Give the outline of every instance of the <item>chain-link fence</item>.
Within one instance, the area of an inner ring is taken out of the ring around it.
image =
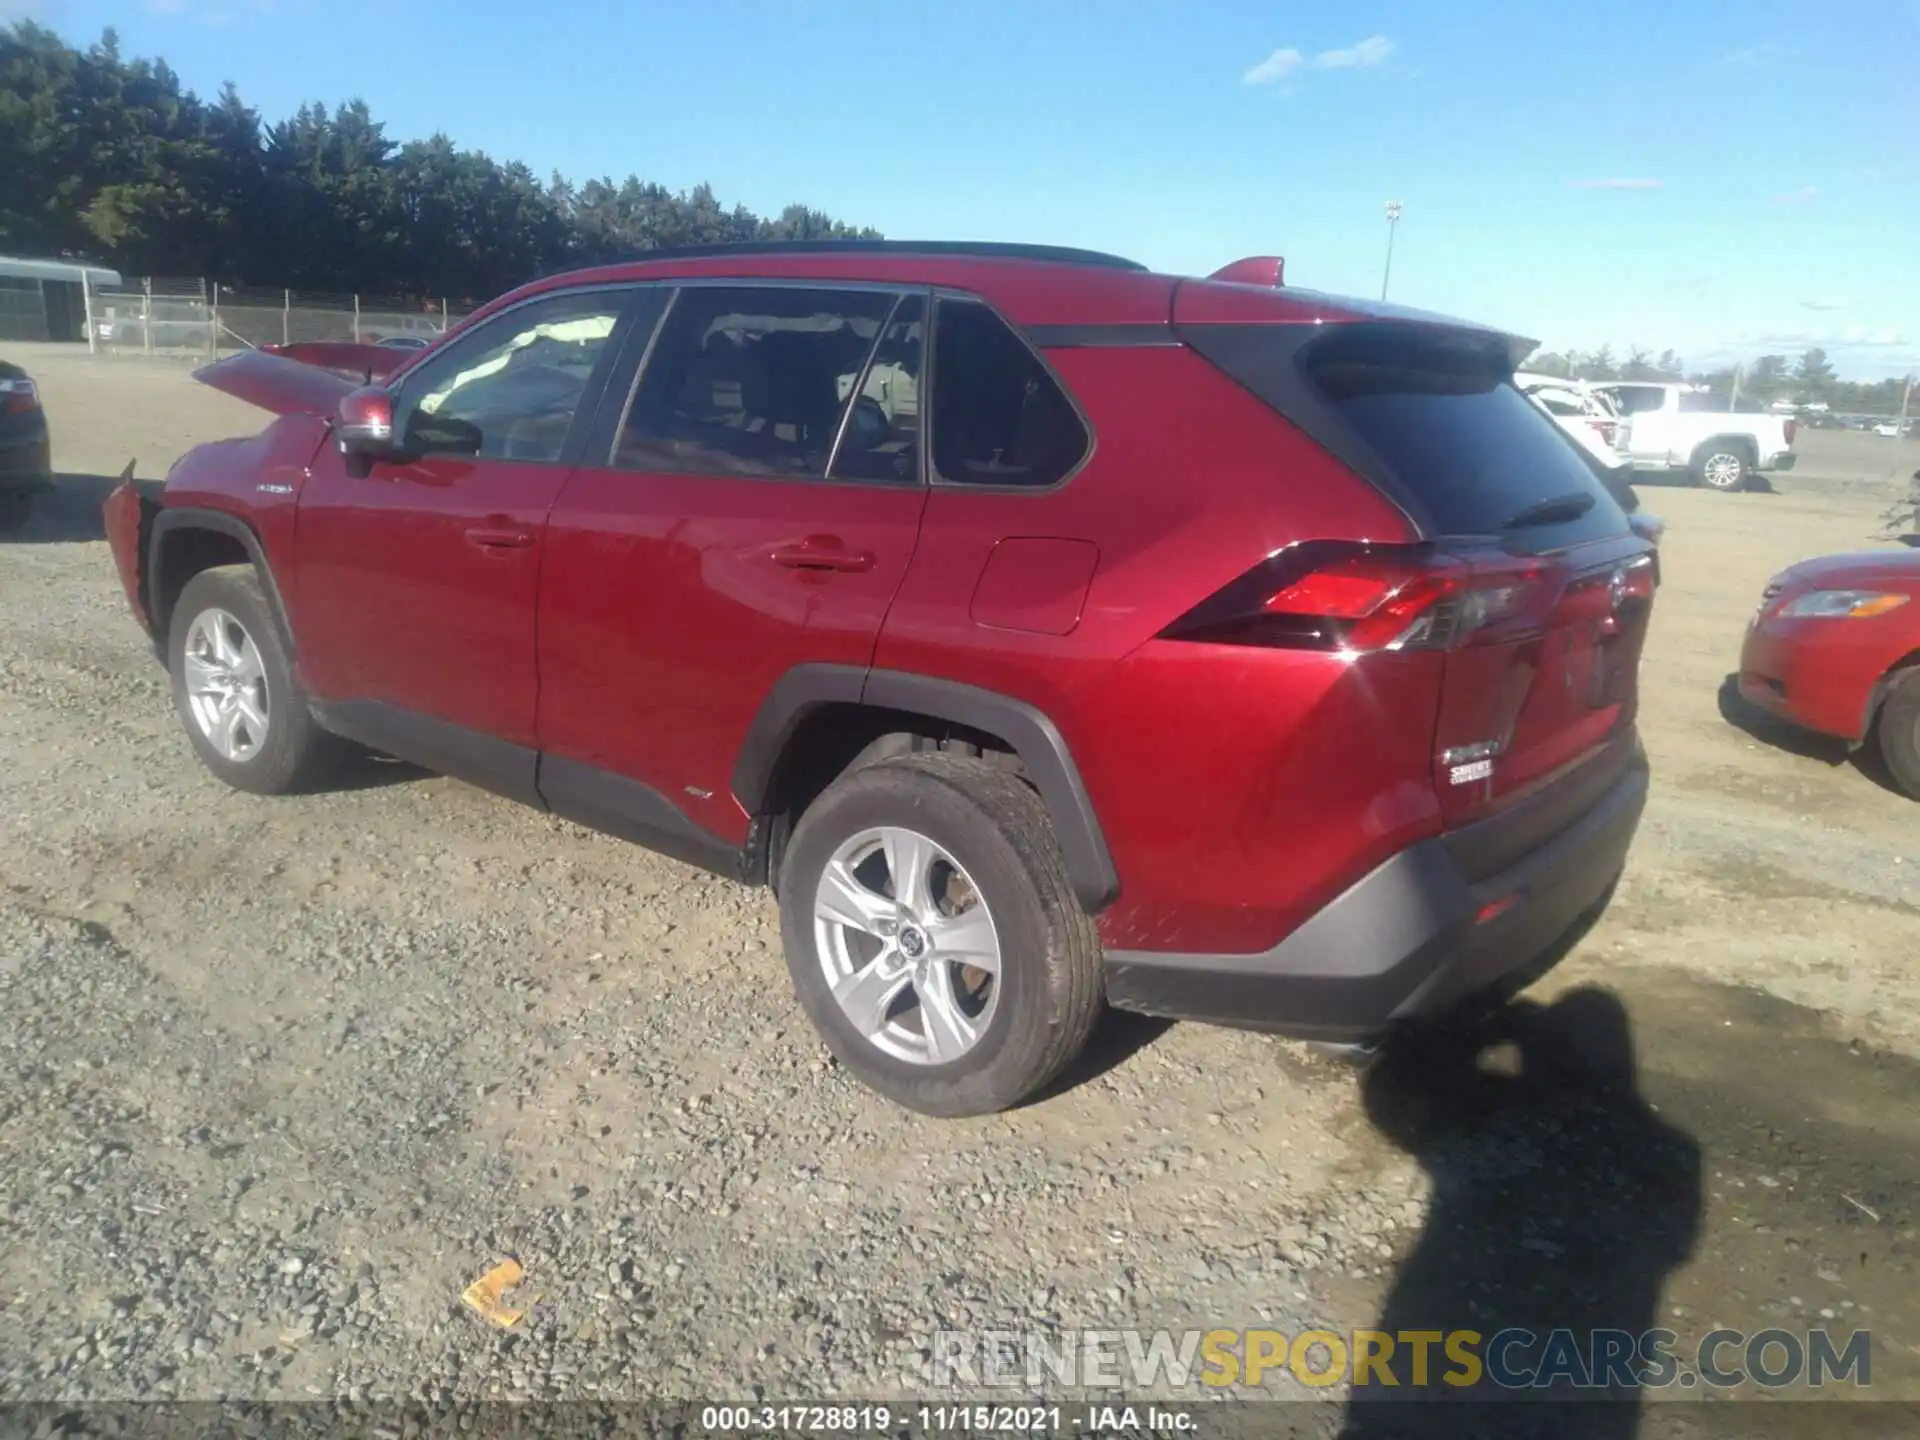
[[[431,341],[469,310],[441,299],[426,301],[382,297],[223,286],[209,281],[156,278],[130,280],[117,287],[94,287],[88,295],[87,332],[91,349],[110,355],[144,354],[210,358],[261,345],[327,341],[369,343],[415,339]]]
[[[0,340],[13,341],[40,342],[49,339],[45,302],[40,281],[0,276]]]

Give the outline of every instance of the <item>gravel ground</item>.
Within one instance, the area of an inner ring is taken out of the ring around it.
[[[1920,1045],[1920,842],[1913,808],[1841,756],[1728,724],[1715,696],[1760,583],[1788,559],[1864,543],[1887,479],[1845,450],[1769,497],[1646,491],[1671,524],[1666,588],[1643,683],[1658,791],[1616,904],[1541,989],[1546,1000],[1598,985],[1620,998],[1635,1033],[1644,1105],[1534,1091],[1430,1124],[1352,1073],[1269,1037],[1116,1019],[1069,1082],[1024,1111],[980,1121],[924,1121],[880,1103],[835,1067],[789,997],[771,899],[406,766],[370,761],[329,794],[269,801],[224,791],[196,766],[114,579],[93,506],[129,454],[154,475],[188,442],[252,428],[258,416],[163,367],[39,361],[65,487],[18,542],[0,544],[0,1133],[0,1399],[914,1396],[928,1339],[942,1328],[1364,1327],[1405,1302],[1462,1184],[1513,1219],[1510,1234],[1464,1238],[1481,1279],[1433,1281],[1454,1325],[1536,1290],[1555,1298],[1654,1245],[1648,1207],[1698,1166],[1685,1242],[1634,1293],[1679,1328],[1872,1317],[1880,1389],[1920,1396],[1913,1274]],[[461,1289],[508,1255],[525,1266],[527,1318],[499,1332],[459,1306]],[[1644,1134],[1655,1109],[1678,1170],[1600,1175],[1582,1137]]]

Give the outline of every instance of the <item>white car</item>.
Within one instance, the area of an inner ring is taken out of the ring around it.
[[[1874,425],[1872,431],[1875,435],[1890,438],[1901,438],[1901,430],[1898,424],[1889,422]]]
[[[1798,424],[1792,417],[1731,411],[1726,401],[1701,386],[1676,383],[1612,382],[1594,388],[1612,401],[1624,422],[1616,447],[1637,470],[1688,472],[1698,484],[1725,491],[1744,489],[1753,473],[1790,470],[1797,459],[1792,447]]]
[[[1582,382],[1520,371],[1514,378],[1517,387],[1550,415],[1558,425],[1606,470],[1624,472],[1629,464],[1612,445],[1619,428],[1618,416],[1607,401]]]
[[[1666,527],[1660,518],[1642,510],[1631,483],[1632,465],[1610,445],[1619,421],[1606,401],[1581,382],[1519,371],[1515,376],[1515,385],[1588,454],[1610,492],[1627,512],[1635,531],[1657,544]]]

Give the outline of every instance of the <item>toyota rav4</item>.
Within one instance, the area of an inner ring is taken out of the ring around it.
[[[199,378],[278,413],[262,433],[190,451],[161,485],[129,479],[108,500],[108,533],[129,601],[165,663],[187,739],[221,781],[260,794],[311,786],[341,739],[409,760],[744,882],[774,887],[797,998],[839,1059],[887,1097],[934,1115],[991,1112],[1034,1094],[1080,1050],[1104,1004],[1350,1044],[1528,979],[1608,896],[1639,820],[1649,775],[1635,726],[1638,665],[1658,562],[1580,450],[1511,383],[1526,341],[1478,325],[1285,287],[1277,259],[1248,259],[1205,279],[1173,278],[1109,256],[1033,247],[854,243],[674,252],[537,281],[492,303],[423,353],[369,358],[375,388],[286,354],[243,353]]]

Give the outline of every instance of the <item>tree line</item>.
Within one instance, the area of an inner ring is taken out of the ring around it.
[[[1863,383],[1839,379],[1824,348],[1807,348],[1796,360],[1780,354],[1766,354],[1745,365],[1688,371],[1672,349],[1655,354],[1633,347],[1623,359],[1616,358],[1610,347],[1604,345],[1593,351],[1535,351],[1520,368],[1538,373],[1589,381],[1665,381],[1703,384],[1720,395],[1733,395],[1736,385],[1740,398],[1762,406],[1783,400],[1803,404],[1818,402],[1844,413],[1892,414],[1899,410],[1906,381],[1901,377]]]
[[[0,28],[0,252],[100,260],[127,274],[207,277],[224,283],[368,294],[487,299],[540,273],[661,247],[737,241],[880,237],[797,203],[770,219],[721,202],[707,185],[681,193],[639,179],[541,180],[526,166],[457,147],[445,134],[403,143],[391,140],[363,102],[304,106],[288,119],[267,125],[230,82],[209,102],[190,90],[164,61],[123,58],[113,29],[82,51],[44,27],[23,20]]]

